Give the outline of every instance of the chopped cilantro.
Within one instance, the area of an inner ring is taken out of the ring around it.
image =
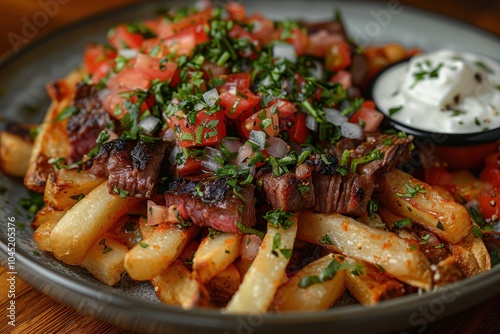
[[[281,208],[278,210],[271,210],[266,213],[263,217],[265,219],[270,223],[273,227],[278,228],[280,227],[286,230],[292,226],[294,222],[290,219],[293,215],[292,213],[286,212]]]
[[[72,115],[76,115],[79,111],[79,109],[75,106],[68,106],[55,117],[54,122],[61,121],[66,119],[72,116]]]
[[[298,284],[298,287],[303,289],[307,288],[312,285],[326,282],[333,279],[338,271],[343,270],[350,269],[354,275],[359,276],[364,270],[364,266],[357,264],[354,265],[346,263],[340,263],[334,258],[323,270],[319,275],[306,276],[301,279]]]
[[[319,243],[323,245],[333,245],[333,241],[330,236],[329,234],[325,234],[322,239],[319,240]]]
[[[399,220],[394,222],[394,226],[401,229],[405,227],[407,227],[411,228],[413,226],[411,218],[404,218],[406,219]]]
[[[388,111],[390,116],[391,116],[397,113],[403,109],[404,107],[402,104],[401,106],[390,108]]]
[[[113,189],[113,193],[114,193],[120,196],[120,198],[124,199],[125,198],[128,196],[129,192],[125,190],[118,188],[119,187],[114,187]]]
[[[416,195],[420,193],[424,194],[428,191],[424,188],[420,188],[422,187],[420,185],[416,185],[414,188],[411,184],[405,182],[405,186],[407,191],[405,194],[401,193],[396,193],[397,198],[398,197],[407,198],[412,198],[416,196]]]

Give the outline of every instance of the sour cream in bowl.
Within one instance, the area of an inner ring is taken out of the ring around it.
[[[425,139],[435,144],[435,154],[446,162],[453,163],[452,168],[473,168],[487,154],[498,149],[498,141],[500,137],[500,63],[491,58],[474,53],[444,49],[412,57],[409,61],[396,64],[386,69],[376,77],[371,87],[371,95],[377,106],[385,115],[391,126],[414,136],[418,139]],[[472,159],[471,152],[477,157]]]

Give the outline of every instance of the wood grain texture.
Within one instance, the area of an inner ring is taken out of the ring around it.
[[[66,306],[58,303],[29,286],[19,278],[16,279],[16,328],[9,327],[4,313],[9,301],[6,292],[8,288],[6,268],[0,267],[0,329],[0,333],[108,333],[115,334],[128,332],[81,314]],[[413,6],[433,11],[465,21],[489,31],[500,35],[500,2],[496,0],[477,0],[473,1],[459,0],[402,0],[401,4]],[[481,305],[456,315],[429,325],[425,333],[437,334],[446,333],[454,334],[463,333],[475,333],[487,334],[500,332],[500,297],[495,297]],[[99,12],[138,1],[139,0],[89,0],[83,1],[65,0],[66,4],[59,5],[57,14],[49,18],[46,24],[39,28],[31,41],[63,25]],[[8,33],[22,34],[23,18],[31,19],[38,12],[42,9],[37,0],[14,1],[10,0],[0,0],[0,55],[4,54],[13,49],[8,37]],[[423,332],[416,329],[409,332],[414,334]]]

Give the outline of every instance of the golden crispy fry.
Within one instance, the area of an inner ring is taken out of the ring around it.
[[[113,236],[109,234],[105,234],[95,245],[93,245],[81,265],[81,266],[88,270],[91,274],[102,282],[110,286],[112,286],[119,282],[124,272],[124,259],[127,252],[128,248],[119,241]]]
[[[275,293],[285,274],[285,269],[289,261],[289,257],[283,255],[292,250],[297,230],[298,220],[298,215],[292,216],[293,225],[286,230],[282,228],[276,228],[269,223],[266,235],[252,265],[244,277],[243,281],[238,290],[233,296],[226,308],[225,312],[234,314],[243,313],[248,313],[253,314],[266,312],[271,304]],[[280,242],[278,246],[278,238]]]
[[[37,228],[41,226],[43,224],[48,221],[54,220],[59,221],[64,215],[68,210],[70,208],[66,208],[65,210],[58,211],[48,206],[44,206],[43,208],[39,210],[35,216],[33,221],[31,224],[33,228]]]
[[[379,191],[376,195],[377,200],[394,213],[402,216],[409,217],[416,223],[431,231],[437,235],[442,239],[450,243],[456,243],[466,237],[472,227],[470,216],[465,207],[453,201],[447,200],[443,198],[429,185],[401,171],[395,169],[379,178]],[[406,186],[408,186],[416,190],[412,196]]]
[[[476,275],[491,269],[491,258],[481,238],[476,238],[472,231],[463,240],[455,244],[448,244],[447,247],[456,260],[456,262],[463,274],[468,277]]]
[[[153,233],[144,239],[127,253],[125,260],[125,268],[130,277],[135,280],[148,280],[161,274],[181,253],[191,239],[198,230],[196,226],[185,228],[180,228],[179,226],[170,224],[161,224],[156,227]]]
[[[51,246],[55,257],[68,264],[81,264],[85,258],[87,253],[103,234],[124,214],[132,207],[137,204],[140,200],[132,197],[121,198],[117,195],[109,194],[106,182],[104,182],[73,206],[61,219],[54,228],[50,237]]]
[[[33,143],[26,141],[20,136],[3,130],[0,134],[0,172],[17,177],[24,177],[28,167],[28,163],[33,147]]]
[[[159,299],[166,304],[180,306],[185,309],[191,309],[197,306],[206,306],[208,299],[208,293],[202,284],[191,277],[191,273],[181,260],[174,260],[163,273],[151,279],[151,283],[153,286]]]
[[[76,169],[62,169],[60,170],[49,174],[44,193],[44,202],[50,206],[57,210],[61,210],[65,208],[70,208],[99,185],[103,183],[105,179],[103,178],[96,177],[87,171],[79,171]]]
[[[304,278],[310,276],[319,276],[323,271],[334,259],[339,262],[342,262],[341,256],[329,254],[321,258],[310,263],[287,281],[279,287],[274,299],[273,303],[275,311],[279,312],[290,311],[315,311],[328,309],[338,299],[345,289],[345,270],[338,271],[333,278],[322,283],[313,284],[306,288],[299,287],[299,282]]]
[[[352,258],[346,258],[346,262],[353,264],[361,264],[364,268],[364,275],[358,275],[349,270],[346,270],[346,286],[356,299],[360,303],[365,306],[375,305],[380,301],[389,299],[404,295],[405,292],[404,287],[400,282],[384,274],[375,266],[365,262],[356,260]]]
[[[207,283],[236,259],[239,255],[240,241],[242,237],[241,235],[225,233],[221,233],[213,236],[214,237],[207,236],[202,240],[193,258],[193,271],[199,281],[203,283]]]
[[[192,269],[194,255],[196,252],[200,244],[198,241],[194,240],[187,245],[179,256],[178,259],[182,261],[191,271]]]
[[[33,237],[35,242],[36,242],[38,249],[42,250],[43,251],[52,251],[50,240],[50,235],[53,229],[56,225],[58,221],[58,220],[53,219],[55,220],[48,220],[41,224],[36,230]]]
[[[301,212],[297,238],[316,244],[325,246],[329,249],[339,252],[351,257],[381,266],[392,276],[411,285],[428,290],[432,287],[432,281],[429,262],[419,250],[411,250],[409,244],[394,233],[369,227],[351,218],[336,214],[325,215],[308,212]]]
[[[205,285],[208,291],[210,296],[210,300],[216,305],[221,306],[225,306],[229,302],[231,298],[238,289],[241,282],[241,277],[238,271],[234,265],[230,264],[227,268],[220,272],[209,282]]]
[[[65,78],[49,85],[49,92],[53,100],[35,139],[24,181],[26,187],[36,192],[43,192],[48,174],[53,171],[53,167],[48,162],[51,158],[55,159],[68,156],[69,148],[69,143],[66,128],[68,120],[54,121],[59,114],[70,104],[77,83],[81,81],[83,75],[80,70],[75,70]]]

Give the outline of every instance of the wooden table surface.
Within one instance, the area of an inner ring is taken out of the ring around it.
[[[0,333],[128,333],[123,330],[81,314],[66,306],[56,302],[29,286],[18,277],[16,281],[16,303],[17,315],[15,328],[8,326],[4,313],[8,303],[7,292],[7,274],[5,268],[0,267],[0,307],[2,316],[0,322]],[[451,16],[470,23],[489,31],[500,35],[500,2],[496,0],[477,0],[473,1],[457,0],[407,0],[400,3],[422,8]],[[429,326],[427,333],[439,334],[444,333],[500,333],[500,297],[496,296],[483,304],[449,318],[434,323]],[[104,0],[66,1],[59,0],[62,4],[58,5],[57,12],[36,34],[35,39],[60,26],[93,14],[130,3],[137,2],[139,0]],[[23,25],[23,18],[31,18],[37,12],[41,10],[39,1],[24,1],[0,0],[0,55],[11,51],[12,47],[8,37],[9,31],[20,35]],[[53,3],[58,0],[45,0],[40,2]]]

